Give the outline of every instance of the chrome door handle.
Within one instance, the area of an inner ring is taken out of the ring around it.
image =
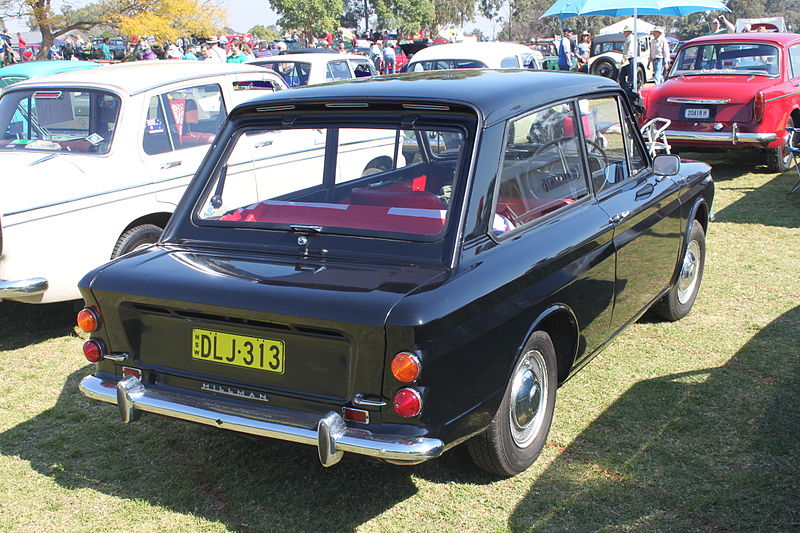
[[[260,148],[272,145],[274,141],[270,140],[266,140],[261,142],[255,143],[254,147],[256,148]]]
[[[172,162],[168,162],[164,163],[159,167],[163,170],[164,170],[179,166],[182,164],[182,161],[174,161]]]
[[[624,211],[622,212],[614,215],[610,217],[609,222],[613,224],[616,224],[620,222],[626,218],[630,213],[630,211]]]

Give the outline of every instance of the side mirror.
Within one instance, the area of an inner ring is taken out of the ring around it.
[[[673,176],[679,173],[680,167],[680,163],[681,161],[679,156],[675,154],[659,154],[653,160],[653,173],[660,176]]]

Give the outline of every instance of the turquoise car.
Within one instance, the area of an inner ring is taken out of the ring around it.
[[[86,61],[50,60],[43,61],[35,61],[19,63],[0,68],[0,89],[12,84],[32,78],[75,70],[95,68],[102,66],[97,63]]]

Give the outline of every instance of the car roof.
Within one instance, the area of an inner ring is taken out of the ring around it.
[[[417,102],[421,105],[462,105],[475,109],[487,126],[517,115],[523,110],[554,101],[579,95],[621,90],[619,84],[606,78],[576,72],[536,71],[528,69],[461,69],[418,72],[351,80],[299,87],[254,99],[244,104],[239,109],[277,105],[281,108],[283,103],[346,102],[393,102],[404,103]]]
[[[26,76],[30,78],[42,76],[74,70],[93,69],[101,66],[101,64],[89,61],[49,60],[47,61],[37,61],[23,62],[0,68],[0,76]]]
[[[75,85],[86,84],[114,89],[118,92],[133,95],[162,86],[185,80],[215,75],[243,73],[264,73],[265,69],[252,65],[187,61],[152,60],[121,63],[104,66],[97,70],[84,70],[67,72],[25,81],[12,86],[15,90],[27,86],[45,84],[49,85],[66,83]]]
[[[450,43],[430,46],[421,50],[414,55],[411,63],[425,60],[448,59],[456,59],[479,60],[498,61],[510,55],[529,54],[533,51],[527,47],[516,43],[494,42],[479,42],[475,43]]]
[[[333,54],[324,53],[320,54],[312,53],[301,53],[299,54],[288,54],[258,58],[246,61],[245,64],[281,63],[286,62],[301,62],[315,64],[326,64],[331,61],[344,59],[369,60],[365,56],[353,54],[341,54],[337,53]]]
[[[703,36],[690,40],[685,44],[695,44],[701,42],[728,42],[732,41],[741,42],[767,42],[786,45],[800,40],[800,34],[794,33],[753,32],[746,33],[733,33]]]

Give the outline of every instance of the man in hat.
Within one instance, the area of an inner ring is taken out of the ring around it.
[[[731,33],[735,33],[735,26],[729,21],[728,21],[724,15],[719,15],[718,17],[712,18],[709,22],[709,32],[705,35],[713,35]]]
[[[558,65],[560,70],[567,71],[571,69],[572,61],[574,56],[572,48],[572,42],[573,30],[568,27],[563,30],[563,34],[559,44],[558,55]]]
[[[664,80],[664,74],[668,65],[670,57],[670,51],[669,44],[663,33],[663,28],[656,26],[651,30],[652,38],[650,45],[650,57],[649,62],[652,66],[654,74],[654,80],[656,85],[660,85]]]

